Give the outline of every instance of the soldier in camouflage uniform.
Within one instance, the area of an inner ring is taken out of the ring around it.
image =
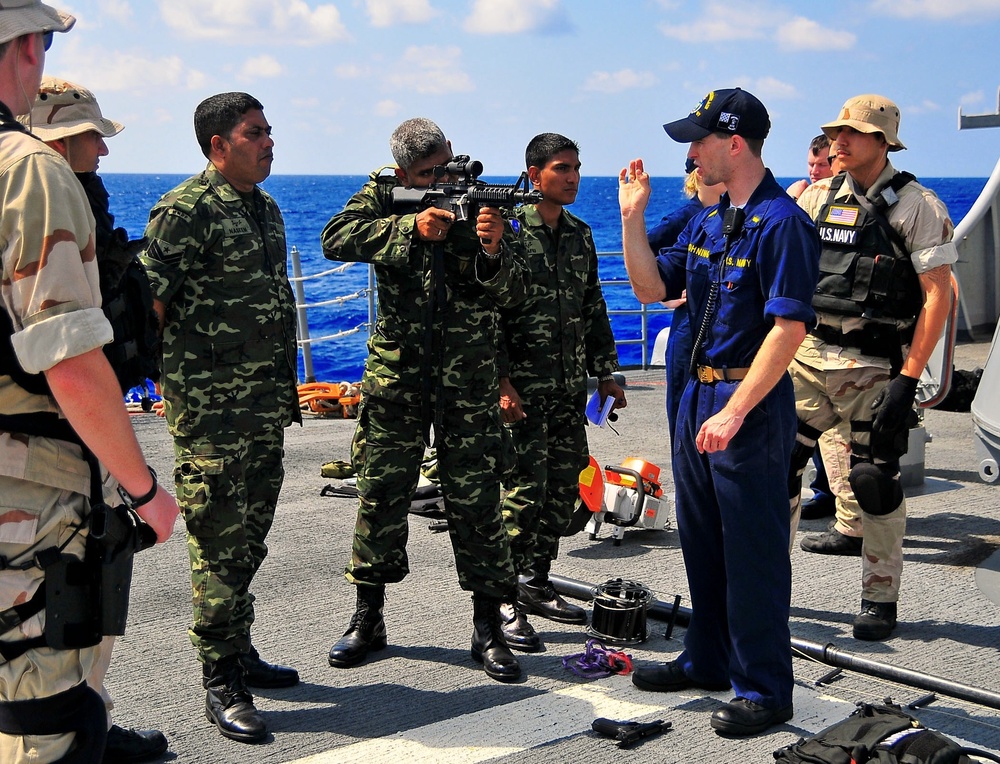
[[[102,492],[106,503],[122,488],[162,542],[169,537],[177,512],[176,502],[152,477],[132,429],[117,380],[101,346],[112,340],[112,328],[102,311],[94,239],[94,222],[82,187],[62,157],[20,126],[13,115],[28,113],[41,80],[45,53],[54,32],[69,31],[76,19],[34,0],[0,0],[0,197],[4,204],[0,221],[0,254],[3,266],[1,317],[7,337],[0,342],[0,701],[0,760],[7,764],[60,761],[69,753],[78,761],[101,762],[107,731],[105,708],[100,696],[84,684],[98,657],[99,647],[58,628],[40,595],[60,555],[78,560],[84,553],[92,495]],[[101,475],[93,475],[83,445],[102,464]],[[57,628],[46,636],[47,624]]]
[[[510,536],[515,569],[520,575],[517,601],[506,602],[501,610],[505,635],[510,646],[529,652],[541,650],[543,645],[525,615],[526,611],[563,623],[586,623],[586,611],[560,597],[549,580],[550,563],[557,557],[559,538],[567,532],[579,495],[579,473],[588,464],[585,419],[588,373],[595,375],[602,402],[611,395],[616,409],[625,406],[625,395],[612,374],[619,368],[614,338],[599,282],[597,255],[589,226],[563,208],[576,200],[580,177],[579,147],[571,140],[555,133],[543,133],[530,140],[525,153],[528,176],[534,188],[543,194],[543,202],[518,208],[516,216],[531,277],[527,300],[513,307],[500,310],[505,350],[499,371],[501,413],[517,452],[517,466],[503,504],[504,521]]]
[[[298,681],[297,671],[263,662],[251,644],[250,628],[255,616],[250,585],[268,550],[264,542],[272,523],[283,478],[283,430],[301,417],[297,406],[294,301],[286,273],[286,245],[283,220],[275,201],[256,186],[270,174],[273,144],[260,102],[245,93],[223,93],[204,100],[195,111],[195,133],[209,163],[206,169],[166,194],[151,210],[143,262],[149,272],[163,333],[163,394],[167,423],[175,444],[175,487],[188,533],[195,619],[190,635],[202,663],[208,715],[225,737],[252,743],[268,734],[247,687],[288,687]]]
[[[330,649],[329,663],[337,667],[351,667],[387,644],[383,610],[385,584],[401,581],[408,572],[406,549],[408,508],[417,483],[429,429],[433,425],[444,504],[461,587],[473,592],[474,612],[473,658],[483,664],[488,675],[502,682],[518,679],[521,667],[507,648],[499,622],[499,604],[514,597],[516,581],[499,506],[501,435],[497,397],[497,305],[511,305],[525,296],[527,273],[513,252],[514,240],[503,238],[504,222],[497,210],[482,207],[476,221],[458,222],[452,212],[435,208],[399,213],[393,211],[393,188],[426,188],[434,179],[434,167],[452,161],[451,145],[434,122],[414,118],[398,126],[389,143],[397,166],[393,175],[372,174],[368,182],[326,226],[321,236],[324,253],[330,259],[372,263],[378,284],[378,316],[362,381],[362,401],[352,453],[360,499],[352,556],[345,575],[357,588],[357,609],[343,638]]]
[[[820,433],[843,422],[850,422],[851,471],[848,478],[863,515],[863,541],[848,535],[853,529],[838,515],[837,525],[825,533],[807,537],[800,544],[805,551],[827,554],[849,554],[862,547],[862,606],[852,625],[855,639],[876,640],[886,639],[896,626],[906,512],[899,476],[899,458],[906,453],[917,382],[941,334],[950,308],[950,266],[957,258],[951,221],[943,203],[907,173],[897,173],[887,155],[906,148],[898,139],[899,112],[895,104],[882,96],[864,95],[847,100],[838,119],[821,127],[832,140],[844,174],[812,183],[799,198],[798,203],[815,221],[823,243],[819,282],[813,301],[818,323],[804,339],[789,368],[795,387],[798,434],[791,462],[789,488],[794,534],[800,500],[801,473]]]

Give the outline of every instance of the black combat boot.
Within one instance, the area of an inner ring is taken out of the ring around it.
[[[387,646],[386,631],[383,615],[385,589],[384,585],[358,585],[356,610],[351,619],[348,629],[339,641],[333,645],[329,652],[328,661],[332,667],[345,668],[357,665],[365,659],[369,652],[383,649]]]
[[[526,612],[536,614],[553,621],[571,624],[586,624],[587,620],[586,612],[582,607],[566,602],[557,592],[545,573],[537,573],[532,576],[520,576],[518,587],[518,602]]]
[[[245,682],[247,686],[259,688],[282,688],[294,686],[299,682],[298,672],[293,668],[269,663],[261,659],[257,650],[251,645],[250,652],[242,655],[240,660],[245,672]]]
[[[502,682],[515,682],[521,677],[521,667],[506,643],[502,627],[500,613],[500,600],[478,593],[473,595],[474,617],[474,630],[472,638],[471,656],[476,661],[483,664],[486,674],[492,678]]]
[[[242,742],[260,742],[267,736],[267,727],[253,703],[253,699],[245,684],[244,670],[238,655],[230,655],[213,662],[206,662],[203,667],[203,685],[206,690],[206,718],[216,725],[223,736]]]

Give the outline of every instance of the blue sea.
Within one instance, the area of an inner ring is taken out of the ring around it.
[[[324,259],[318,239],[325,224],[366,181],[366,176],[275,176],[265,181],[262,187],[276,199],[284,216],[288,246],[299,250],[303,276],[322,273],[339,264]],[[366,354],[368,304],[365,297],[307,311],[310,337],[317,338],[362,327],[358,332],[311,346],[315,380],[331,382],[360,380]],[[102,174],[111,196],[111,211],[135,239],[141,235],[151,207],[166,192],[182,181],[186,175],[126,174]],[[617,210],[617,177],[591,177],[582,179],[580,192],[572,211],[591,225],[598,251],[621,251],[620,217]],[[358,264],[339,273],[303,282],[306,303],[313,304],[360,292],[368,286],[368,267]],[[921,178],[921,182],[935,191],[944,200],[956,224],[969,211],[988,179],[984,178]],[[653,199],[646,216],[650,224],[686,201],[682,194],[683,177],[653,178]],[[632,315],[613,315],[612,325],[617,340],[637,340],[641,337],[639,317]],[[605,297],[611,309],[633,309],[639,307],[627,287],[605,288]],[[621,258],[600,258],[602,280],[626,280]],[[622,366],[640,365],[642,356],[640,344],[619,345]],[[657,316],[650,320],[649,344],[660,328],[669,324],[669,316]],[[778,178],[784,188],[798,178]],[[491,178],[489,182],[513,182],[514,178]],[[300,352],[300,379],[306,379]]]

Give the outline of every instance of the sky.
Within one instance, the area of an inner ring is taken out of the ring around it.
[[[1000,155],[1000,128],[957,131],[958,114],[997,113],[1000,82],[1000,0],[844,0],[824,3],[799,0],[160,0],[47,0],[78,17],[74,30],[57,36],[47,58],[46,71],[94,91],[106,116],[126,124],[125,131],[107,141],[111,154],[100,163],[103,172],[193,174],[206,163],[195,142],[191,115],[201,99],[218,92],[246,91],[260,100],[274,132],[274,174],[365,174],[392,161],[387,138],[402,120],[420,115],[438,122],[456,150],[484,162],[484,177],[517,175],[523,168],[523,148],[537,132],[559,132],[578,141],[585,175],[615,175],[630,158],[643,157],[651,175],[682,176],[686,147],[667,138],[661,124],[686,116],[709,90],[739,86],[757,95],[768,109],[773,127],[764,147],[764,161],[779,178],[805,175],[807,146],[823,122],[835,120],[844,101],[861,93],[877,93],[895,100],[903,114],[899,134],[909,150],[891,156],[894,164],[921,177],[987,177]]]

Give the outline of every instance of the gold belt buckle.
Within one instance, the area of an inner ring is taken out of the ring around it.
[[[708,366],[697,366],[697,376],[700,383],[709,384],[714,381],[713,369]]]

